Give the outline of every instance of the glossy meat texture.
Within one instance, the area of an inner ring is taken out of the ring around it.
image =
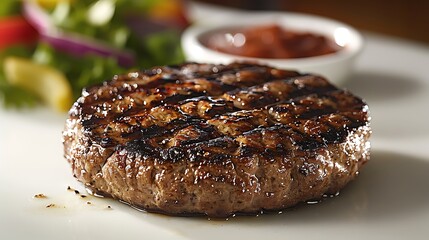
[[[249,214],[283,209],[308,200],[319,199],[325,194],[336,193],[358,174],[360,168],[369,158],[369,137],[371,132],[369,124],[368,107],[362,100],[345,90],[340,90],[321,77],[252,64],[240,63],[221,65],[187,63],[179,66],[156,67],[148,70],[115,76],[112,80],[85,90],[70,111],[63,135],[65,157],[71,165],[75,177],[97,193],[115,198],[142,209],[176,215],[204,215],[212,217],[225,217],[238,213]]]

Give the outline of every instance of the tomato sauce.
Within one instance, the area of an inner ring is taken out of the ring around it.
[[[231,29],[231,31],[223,31],[215,32],[203,37],[202,42],[207,47],[220,52],[247,57],[279,59],[296,58],[303,58],[324,55],[334,53],[341,50],[341,46],[337,45],[333,40],[316,33],[301,32],[284,29],[277,25],[268,25],[249,28],[235,29]]]

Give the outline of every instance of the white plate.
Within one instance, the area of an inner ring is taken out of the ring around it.
[[[137,211],[123,204],[110,200],[91,197],[83,198],[66,189],[68,185],[85,194],[84,189],[71,175],[70,169],[62,155],[61,132],[66,115],[57,115],[45,109],[19,112],[0,109],[0,239],[151,239],[362,239],[429,239],[429,152],[429,79],[428,75],[429,47],[383,37],[365,34],[367,45],[359,59],[356,72],[346,84],[348,88],[368,101],[373,118],[372,159],[365,167],[358,179],[345,188],[338,197],[327,199],[319,204],[303,206],[285,211],[281,214],[233,218],[226,221],[216,221],[199,218],[169,217]],[[32,196],[41,193],[45,194],[48,199],[37,199]],[[54,203],[55,207],[45,208]]]

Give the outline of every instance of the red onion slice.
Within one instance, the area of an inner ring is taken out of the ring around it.
[[[35,3],[31,1],[23,1],[23,10],[24,16],[35,29],[39,32],[41,40],[47,43],[59,51],[65,52],[75,56],[83,56],[89,54],[94,54],[105,57],[112,57],[116,59],[119,65],[126,67],[132,67],[135,63],[135,56],[133,52],[129,50],[116,48],[105,42],[96,40],[80,34],[66,32],[62,32],[55,27],[47,13]]]

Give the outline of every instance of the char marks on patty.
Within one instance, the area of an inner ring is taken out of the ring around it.
[[[70,111],[64,134],[65,156],[72,165],[75,176],[91,188],[145,209],[173,214],[205,214],[209,216],[227,216],[236,212],[251,212],[284,208],[309,199],[320,197],[323,193],[337,191],[355,176],[359,168],[369,157],[369,145],[368,140],[370,133],[368,107],[362,100],[345,90],[338,89],[322,77],[247,63],[235,63],[224,65],[186,63],[181,65],[159,67],[116,76],[111,81],[85,89]],[[203,189],[189,185],[190,183],[205,186],[210,183],[213,189]]]

